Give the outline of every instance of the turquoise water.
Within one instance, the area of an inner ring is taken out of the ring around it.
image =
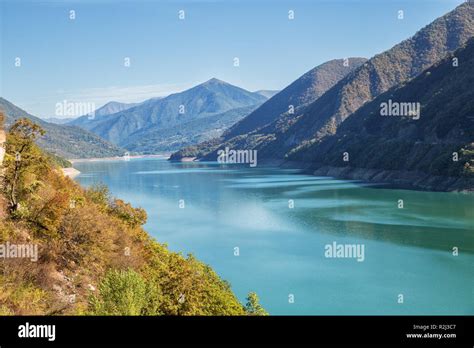
[[[149,217],[145,229],[158,240],[168,244],[173,251],[192,253],[215,269],[221,277],[229,281],[234,292],[243,302],[248,291],[257,292],[264,307],[272,314],[474,314],[474,195],[451,193],[435,193],[375,188],[360,183],[298,174],[298,171],[266,168],[239,168],[211,163],[171,163],[165,160],[148,158],[124,161],[79,162],[74,165],[82,173],[76,180],[85,186],[100,182],[106,184],[114,195],[146,209]],[[364,246],[364,260],[360,263],[354,258],[325,258],[325,245],[334,243],[341,244],[358,244]],[[452,248],[459,247],[459,256],[453,256]],[[399,199],[403,199],[403,209],[398,208]],[[403,294],[403,303],[398,303],[399,294]],[[294,201],[294,208],[289,208],[289,200]],[[234,256],[237,246],[240,255]]]

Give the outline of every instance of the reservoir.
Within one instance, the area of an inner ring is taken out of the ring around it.
[[[147,232],[174,251],[194,255],[212,267],[221,277],[229,282],[234,292],[244,304],[248,292],[255,290],[267,312],[274,315],[467,314],[474,315],[474,194],[425,192],[372,187],[364,183],[301,174],[297,171],[277,168],[243,167],[207,162],[172,163],[161,158],[133,158],[128,161],[118,160],[78,162],[73,166],[82,173],[74,179],[84,186],[102,183],[108,186],[114,196],[146,209],[148,215]],[[363,255],[327,257],[328,247],[363,251]]]

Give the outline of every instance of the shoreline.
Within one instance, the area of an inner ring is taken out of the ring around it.
[[[68,167],[70,168],[61,168],[62,170],[63,175],[72,179],[81,173],[80,171],[72,167]]]
[[[307,166],[303,165],[299,162],[275,160],[267,161],[263,162],[260,166],[265,167],[278,167],[282,169],[293,169],[302,171],[302,173],[317,176],[325,176],[340,180],[357,180],[363,183],[368,183],[373,184],[375,188],[400,189],[415,191],[444,192],[455,192],[473,195],[474,191],[469,183],[474,179],[465,178],[438,176],[433,176],[426,173],[403,171],[393,171],[378,169],[356,168],[322,166],[317,169],[311,169]],[[83,162],[110,161],[126,161],[133,158],[158,158],[169,159],[171,154],[156,154],[154,155],[136,155],[127,157],[121,156],[98,158],[70,159],[71,164]],[[196,157],[182,157],[179,159],[175,159],[174,162],[200,162],[201,160]],[[80,172],[74,168],[64,168],[65,175],[71,177],[77,176]],[[66,170],[71,169],[71,173]]]
[[[156,154],[154,155],[142,155],[120,156],[108,157],[90,158],[86,158],[68,159],[72,164],[82,162],[87,162],[106,161],[123,160],[125,161],[129,159],[142,158],[163,158],[168,159],[170,156],[170,154]]]
[[[376,185],[375,188],[400,189],[415,191],[474,194],[474,178],[460,177],[439,176],[417,171],[397,170],[374,169],[350,167],[342,167],[322,166],[317,169],[304,169],[309,174],[319,176],[326,176],[341,180],[358,180],[364,183],[370,183]]]

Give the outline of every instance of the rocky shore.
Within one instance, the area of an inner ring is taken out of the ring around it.
[[[324,166],[311,173],[318,176],[328,176],[340,179],[359,180],[372,183],[378,183],[386,187],[409,189],[428,191],[466,192],[474,192],[474,178],[435,176],[421,172],[409,171],[392,171],[376,169],[357,168],[347,167],[336,167]]]

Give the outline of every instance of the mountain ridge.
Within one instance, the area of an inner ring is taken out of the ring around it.
[[[342,59],[335,59],[325,62],[306,72],[285,88],[264,103],[253,112],[227,130],[220,138],[212,139],[201,144],[182,149],[172,155],[171,159],[175,160],[181,157],[198,157],[201,155],[205,155],[210,152],[214,154],[217,147],[222,148],[226,146],[247,148],[267,139],[260,131],[265,130],[265,127],[272,127],[272,122],[278,123],[286,121],[291,122],[297,117],[298,111],[306,106],[319,97],[328,89],[345,76],[366,61],[366,59],[354,57],[346,60]],[[252,128],[256,128],[251,132],[244,135],[245,131]],[[212,160],[212,155],[206,157],[205,159]],[[288,110],[293,107],[293,114]],[[223,146],[219,146],[221,142]]]
[[[373,57],[343,78],[305,108],[300,108],[294,116],[287,115],[260,129],[256,127],[245,133],[238,129],[239,125],[246,123],[249,116],[233,127],[222,137],[190,149],[184,149],[172,155],[172,159],[183,157],[196,157],[203,160],[216,160],[216,150],[227,147],[259,150],[259,162],[277,164],[283,162],[288,155],[299,151],[320,141],[326,136],[336,133],[338,127],[351,113],[383,92],[414,77],[425,69],[439,61],[455,49],[461,47],[474,34],[473,5],[469,3],[464,3],[445,15],[438,18],[421,29],[411,37],[397,44],[390,49]]]
[[[290,128],[276,135],[276,139],[262,150],[261,156],[274,158],[276,152],[280,160],[290,151],[296,151],[310,144],[320,140],[329,134],[334,134],[341,123],[351,114],[364,104],[390,88],[407,81],[442,59],[447,55],[463,45],[470,37],[474,36],[474,4],[464,3],[445,15],[438,18],[420,30],[411,37],[403,41],[386,51],[376,55],[355,71],[351,75],[346,77],[312,104]]]
[[[200,118],[205,123],[207,117],[225,113],[231,110],[256,106],[267,100],[264,96],[230,84],[216,78],[211,79],[182,92],[171,94],[167,97],[147,101],[123,111],[93,119],[81,124],[81,126],[105,139],[121,146],[125,145],[135,149],[139,147],[130,142],[129,136],[139,132],[142,139],[150,136],[165,129],[174,128]],[[158,151],[161,149],[155,146],[143,149],[144,152]],[[239,119],[245,115],[235,113],[235,120]],[[186,129],[184,133],[192,133],[192,129]],[[211,123],[208,128],[215,127]]]
[[[0,97],[0,107],[4,112],[6,116],[5,125],[9,126],[16,120],[23,117],[27,118],[38,124],[46,130],[46,134],[42,137],[38,139],[38,145],[43,149],[52,154],[69,159],[76,158],[110,157],[123,155],[126,151],[106,141],[92,133],[75,126],[54,124],[48,122],[30,114],[4,98]]]
[[[322,142],[314,144],[303,151],[296,152],[289,156],[288,161],[310,164],[309,169],[317,175],[334,175],[342,178],[359,179],[375,182],[390,182],[402,187],[414,187],[420,189],[451,191],[474,191],[474,89],[470,88],[474,85],[474,36],[461,48],[441,61],[430,67],[417,77],[404,84],[394,87],[360,108],[342,123],[336,134],[326,137]],[[415,116],[384,116],[380,109],[389,102],[393,105],[412,101],[419,103],[419,112]],[[346,161],[343,160],[343,154],[347,154]]]
[[[275,120],[280,115],[288,111],[289,107],[300,108],[312,102],[321,96],[325,92],[354,68],[366,61],[365,58],[354,57],[347,59],[334,59],[321,64],[310,70],[298,78],[274,96],[278,98],[271,98],[253,113],[237,124],[232,127],[226,132],[225,137],[228,138],[246,133],[250,130],[255,130]],[[344,63],[347,62],[347,67]]]

